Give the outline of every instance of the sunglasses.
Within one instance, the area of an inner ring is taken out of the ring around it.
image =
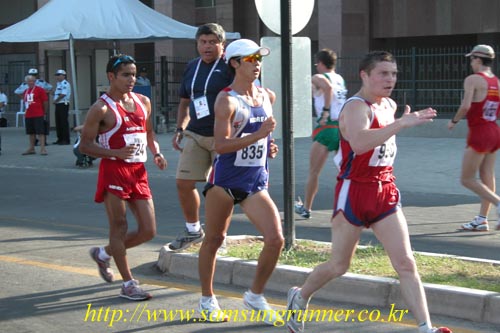
[[[132,57],[128,55],[123,55],[125,56],[121,56],[113,63],[112,67],[113,69],[117,67],[120,63],[128,64],[129,63],[134,63],[135,65],[135,59]]]
[[[251,63],[260,62],[262,61],[263,56],[259,54],[251,54],[253,55],[243,56],[239,58],[245,62]]]

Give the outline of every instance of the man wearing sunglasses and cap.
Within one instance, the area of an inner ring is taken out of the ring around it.
[[[133,278],[127,259],[127,249],[137,246],[152,239],[156,233],[156,225],[154,205],[149,185],[147,172],[144,165],[147,160],[147,147],[151,152],[156,166],[162,170],[166,168],[167,162],[161,153],[153,128],[151,117],[151,104],[148,97],[132,92],[136,78],[136,67],[134,58],[127,55],[118,55],[110,58],[106,70],[110,86],[109,90],[93,104],[87,114],[81,134],[80,151],[84,154],[101,158],[95,201],[105,205],[110,227],[108,246],[90,248],[90,255],[97,264],[100,275],[107,282],[113,282],[113,273],[109,267],[112,256],[123,280],[120,296],[134,301],[147,300],[153,296],[141,288],[138,281]],[[135,230],[129,230],[127,218],[127,205],[131,209],[139,227]],[[99,144],[94,140],[99,135]]]
[[[493,48],[488,45],[481,44],[475,46],[470,53],[464,55],[470,59],[470,63],[473,73],[464,80],[464,92],[461,104],[455,115],[448,123],[448,127],[451,131],[462,118],[466,116],[469,129],[467,140],[467,146],[465,150],[462,165],[461,184],[478,195],[481,199],[479,215],[475,216],[472,221],[461,225],[461,230],[472,231],[489,231],[489,225],[487,219],[491,203],[496,206],[499,219],[496,229],[500,231],[500,197],[495,192],[495,166],[496,152],[500,147],[500,128],[496,122],[499,115],[500,101],[500,82],[491,69],[495,54]],[[479,179],[476,177],[479,172]]]
[[[284,241],[282,234],[280,214],[268,191],[268,159],[276,156],[278,148],[270,137],[277,123],[272,115],[272,105],[275,100],[275,94],[270,90],[257,87],[253,82],[260,76],[262,57],[271,53],[268,48],[260,46],[248,39],[240,39],[231,43],[227,48],[225,57],[231,71],[236,75],[231,85],[219,93],[215,105],[215,116],[214,133],[216,156],[205,190],[205,237],[199,252],[199,269],[202,294],[198,310],[207,321],[227,321],[221,311],[213,289],[213,280],[217,250],[223,241],[229,226],[234,206],[238,203],[251,222],[263,236],[264,246],[259,257],[253,282],[243,299],[244,306],[249,310],[262,311],[263,315],[262,320],[272,326],[283,319],[269,306],[263,294],[265,285],[276,266]]]

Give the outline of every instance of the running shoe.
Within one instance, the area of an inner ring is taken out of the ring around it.
[[[244,293],[243,302],[245,307],[250,310],[261,311],[260,315],[262,319],[262,321],[269,325],[274,326],[279,322],[283,323],[283,319],[276,310],[272,309],[268,303],[264,296],[261,295],[253,300],[248,291]]]
[[[176,239],[169,244],[169,249],[173,251],[180,251],[187,248],[193,244],[199,243],[199,242],[203,241],[205,235],[203,230],[201,227],[199,232],[189,232],[187,228],[185,228],[184,232],[178,235]]]
[[[125,287],[125,283],[122,284],[122,286],[120,296],[121,297],[125,298],[130,300],[137,301],[147,300],[152,298],[152,295],[150,293],[146,292],[139,286],[139,282],[136,280],[131,280],[131,281],[127,287]]]
[[[97,263],[98,269],[100,275],[105,281],[109,283],[113,282],[114,278],[114,275],[112,270],[110,267],[110,259],[108,260],[101,260],[99,257],[99,251],[100,251],[99,247],[94,247],[90,249],[89,253],[92,259]]]
[[[212,296],[209,300],[204,302],[200,299],[198,310],[204,320],[211,322],[227,322],[228,318],[224,312],[221,309],[215,296]]]
[[[488,221],[484,219],[483,223],[478,221],[479,217],[477,216],[473,218],[471,222],[465,223],[461,225],[461,229],[463,230],[470,231],[488,231],[489,229]]]
[[[311,217],[311,211],[304,208],[303,202],[299,201],[295,203],[295,212],[306,219],[310,219]]]
[[[292,287],[288,292],[287,300],[287,304],[286,327],[290,333],[299,333],[304,332],[304,323],[302,319],[300,322],[298,317],[303,318],[307,309],[307,307],[302,307],[295,301],[301,289],[297,287]]]

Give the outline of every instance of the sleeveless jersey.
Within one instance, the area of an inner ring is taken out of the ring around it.
[[[483,73],[476,73],[485,79],[488,85],[487,95],[483,101],[479,102],[472,102],[470,108],[467,113],[467,120],[469,127],[480,125],[489,124],[496,126],[496,122],[499,110],[500,100],[499,93],[498,80],[497,76],[489,77]]]
[[[356,155],[352,149],[349,142],[341,136],[340,145],[340,149],[342,156],[342,161],[340,171],[338,175],[338,180],[344,179],[348,179],[359,182],[393,182],[395,178],[393,175],[393,165],[397,150],[395,135],[388,139],[381,145],[374,148],[360,155]],[[370,121],[370,129],[382,128],[394,122],[394,114],[395,104],[390,98],[383,98],[380,105],[373,104],[359,97],[355,96],[350,98],[346,101],[345,105],[353,100],[360,100],[366,103],[369,107],[371,112]]]
[[[267,159],[269,143],[269,135],[238,151],[224,154],[218,154],[215,158],[208,182],[215,185],[225,188],[236,189],[249,193],[251,193],[267,189],[268,181],[268,168]],[[259,130],[262,124],[268,117],[272,115],[272,107],[267,92],[261,88],[257,88],[262,92],[264,97],[262,105],[255,107],[248,104],[245,99],[229,88],[223,89],[236,99],[238,103],[232,122],[230,137],[234,138],[239,137],[243,137]]]
[[[109,130],[103,133],[99,133],[99,143],[102,147],[110,149],[118,149],[128,145],[134,145],[136,149],[133,157],[124,161],[128,163],[146,162],[147,158],[147,142],[146,125],[147,113],[144,105],[135,93],[130,92],[128,96],[132,97],[135,103],[135,112],[127,112],[122,106],[118,104],[110,97],[104,93],[100,98],[105,102],[109,109],[113,111],[115,115],[115,125]]]
[[[323,73],[331,83],[333,88],[332,93],[331,103],[330,110],[330,120],[337,120],[341,109],[346,100],[347,91],[344,80],[340,74],[334,73]],[[321,116],[323,110],[322,110],[325,104],[324,95],[322,91],[319,89],[313,94],[314,100],[314,104],[317,118]]]

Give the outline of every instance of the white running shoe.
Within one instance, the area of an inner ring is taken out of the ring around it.
[[[228,318],[225,313],[221,309],[215,296],[212,296],[208,301],[204,302],[200,299],[198,310],[204,320],[211,322],[227,322]]]
[[[261,318],[263,322],[271,326],[275,326],[275,324],[280,322],[283,323],[283,319],[277,311],[271,308],[264,296],[260,296],[256,299],[252,300],[249,291],[244,293],[243,302],[245,307],[250,310],[254,310],[258,312],[260,311],[260,314],[258,314],[258,318]]]
[[[308,307],[301,307],[296,301],[296,299],[299,294],[301,290],[299,287],[292,287],[288,292],[287,301],[287,305],[286,326],[290,333],[300,333],[304,332],[304,323],[303,318]],[[298,317],[301,318],[300,322]]]
[[[471,222],[465,223],[461,225],[462,230],[471,231],[488,231],[489,229],[488,221],[484,219],[483,223],[478,221],[479,217],[475,216]]]

